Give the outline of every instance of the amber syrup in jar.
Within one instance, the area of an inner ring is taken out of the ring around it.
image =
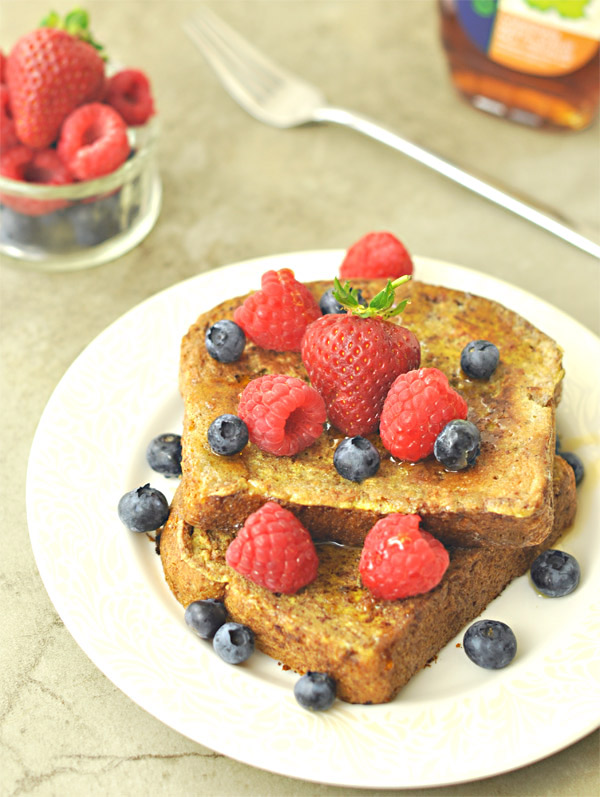
[[[600,0],[439,0],[442,42],[446,51],[451,77],[456,88],[470,103],[481,110],[530,126],[577,130],[588,126],[597,114],[600,91]]]

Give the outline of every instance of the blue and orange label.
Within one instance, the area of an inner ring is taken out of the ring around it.
[[[456,0],[456,9],[459,22],[473,43],[493,61],[516,71],[545,76],[556,76],[575,71],[586,64],[598,52],[600,36],[600,0]]]

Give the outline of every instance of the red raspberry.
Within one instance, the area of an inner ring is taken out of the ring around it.
[[[359,570],[363,583],[377,599],[396,600],[428,592],[440,582],[449,564],[449,555],[443,545],[430,534],[419,527],[421,519],[419,515],[390,514],[376,522],[366,537],[359,564]]]
[[[406,328],[377,317],[363,318],[350,314],[329,314],[312,323],[307,329],[302,346],[302,359],[312,384],[324,398],[330,422],[347,435],[367,435],[376,431],[385,398],[392,383],[399,374],[418,366],[420,362],[420,346],[414,334]]]
[[[244,525],[227,549],[226,560],[229,566],[255,583],[273,592],[292,594],[316,579],[318,568],[318,558],[314,544],[308,531],[292,513],[275,502],[268,502],[247,518]]]
[[[449,421],[456,419],[467,419],[467,404],[463,397],[450,386],[447,377],[438,368],[423,368],[399,376],[392,385],[386,398],[381,415],[380,431],[382,443],[390,453],[397,458],[414,462],[433,453],[435,439]]]
[[[79,180],[88,180],[108,174],[116,170],[128,157],[130,149],[127,133],[127,127],[123,119],[112,107],[99,103],[90,103],[81,106],[69,114],[62,126],[58,143],[58,154],[66,165]]]
[[[372,232],[365,235],[349,248],[340,268],[340,277],[343,279],[362,278],[366,279],[383,278],[395,279],[413,273],[413,265],[410,255],[404,246],[395,236],[388,232]]]
[[[246,334],[257,346],[277,351],[300,351],[301,343],[307,325],[321,315],[320,308],[310,292],[304,285],[295,279],[293,271],[284,268],[278,271],[271,270],[262,275],[261,288],[246,299],[243,305],[235,310],[234,319],[242,328]]]
[[[4,84],[0,84],[0,151],[6,151],[11,148],[20,144],[18,137],[17,137],[15,124],[10,107],[10,100],[8,88]]]
[[[72,183],[72,176],[62,162],[55,151],[51,149],[39,150],[33,150],[21,145],[12,148],[0,155],[0,174],[13,180],[43,185],[56,186]],[[35,216],[46,214],[60,209],[68,205],[68,201],[63,199],[45,200],[4,194],[0,198],[3,203],[18,212],[26,215]]]
[[[270,374],[253,380],[243,389],[238,408],[238,415],[247,424],[250,441],[266,452],[280,456],[291,456],[303,450],[310,445],[321,435],[326,418],[326,411],[324,401],[314,388],[296,377],[274,374]]]
[[[147,77],[142,71],[134,69],[125,69],[115,74],[108,80],[105,98],[105,102],[117,110],[128,125],[143,125],[154,113],[154,104],[149,81]]]
[[[0,83],[4,83],[6,79],[6,63],[7,59],[2,50],[0,50]]]

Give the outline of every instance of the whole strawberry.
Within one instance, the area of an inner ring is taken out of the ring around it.
[[[420,345],[413,332],[388,320],[402,311],[407,301],[393,306],[395,288],[410,278],[406,276],[391,283],[365,307],[358,302],[355,291],[347,284],[343,287],[336,279],[335,298],[353,312],[326,315],[308,325],[302,344],[302,359],[312,384],[324,399],[329,421],[348,436],[372,434],[377,430],[384,401],[391,385],[398,375],[419,367],[420,361]]]
[[[17,135],[22,143],[32,148],[46,148],[56,139],[61,125],[66,116],[79,105],[101,99],[104,88],[104,63],[95,46],[89,40],[87,13],[76,11],[68,15],[63,23],[54,13],[43,23],[48,27],[41,27],[20,38],[14,46],[7,59],[6,77]]]
[[[4,152],[20,144],[16,132],[14,121],[10,107],[10,101],[8,89],[3,83],[0,83],[0,152]]]

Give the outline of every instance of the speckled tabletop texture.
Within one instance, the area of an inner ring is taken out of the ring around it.
[[[157,226],[139,247],[114,262],[89,270],[50,274],[16,268],[5,260],[0,268],[2,351],[2,523],[0,657],[0,795],[320,795],[348,794],[350,789],[284,777],[243,764],[190,741],[145,712],[101,673],[70,636],[44,589],[31,551],[25,508],[26,469],[32,440],[46,402],[70,364],[105,327],[148,297],[187,278],[228,263],[287,251],[344,248],[370,229],[391,230],[404,240],[411,252],[456,263],[507,280],[555,305],[599,334],[600,262],[391,150],[345,129],[322,125],[282,132],[254,121],[234,104],[181,30],[195,3],[160,0],[88,0],[95,35],[126,63],[144,69],[152,78],[161,125],[160,160],[165,199]],[[276,59],[323,88],[330,101],[370,115],[414,141],[560,209],[600,241],[600,154],[597,123],[581,133],[540,132],[484,115],[461,102],[450,85],[439,39],[436,4],[428,0],[250,0],[231,2],[212,2],[221,15]],[[595,795],[599,793],[598,731],[562,751],[516,771],[463,785],[379,793],[434,795]],[[45,14],[48,3],[2,0],[0,7],[0,45],[4,51]]]

